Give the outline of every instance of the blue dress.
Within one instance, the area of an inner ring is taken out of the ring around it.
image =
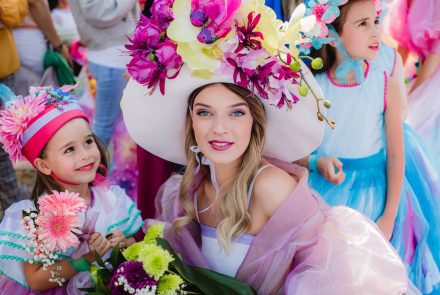
[[[361,85],[357,84],[343,85],[332,80],[328,73],[321,73],[316,77],[326,97],[332,101],[332,107],[327,114],[337,122],[337,127],[333,130],[327,128],[321,146],[315,151],[319,155],[339,158],[343,164],[343,169],[346,175],[345,181],[339,185],[334,185],[325,180],[319,172],[312,172],[309,179],[311,186],[320,193],[325,200],[331,205],[346,205],[355,209],[375,221],[380,217],[385,207],[387,178],[386,171],[386,147],[384,117],[386,106],[386,85],[389,74],[385,68],[386,64],[372,63],[367,63],[367,69],[365,73],[365,80]],[[418,170],[423,163],[416,154],[411,155],[407,153],[407,162],[413,163],[406,168],[401,197],[391,242],[407,266],[409,276],[412,282],[425,294],[435,291],[440,287],[440,277],[439,248],[438,241],[434,240],[430,224],[435,216],[430,214],[429,209],[432,204],[429,199],[418,198],[418,194],[424,194],[430,190],[429,186],[422,187],[424,183],[419,181],[423,175]],[[411,142],[415,145],[416,134],[405,128],[406,132],[405,143]]]

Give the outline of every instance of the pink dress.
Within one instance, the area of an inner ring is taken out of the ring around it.
[[[387,29],[391,35],[400,45],[417,54],[423,62],[427,55],[430,53],[440,54],[440,0],[412,0],[410,4],[408,0],[395,0],[392,5],[388,16],[390,21],[389,25]],[[440,92],[440,66],[438,66],[432,76],[412,92],[408,98],[408,123],[414,127],[420,134],[424,136],[437,159],[440,160],[440,100],[438,96]]]
[[[252,241],[239,267],[235,277],[245,282],[254,288],[258,294],[361,294],[411,294],[418,293],[409,289],[406,270],[398,255],[389,243],[379,232],[375,224],[354,210],[341,206],[330,208],[309,189],[307,171],[299,166],[278,161],[271,162],[297,178],[298,184]],[[157,206],[158,220],[146,220],[146,226],[153,223],[162,222],[166,223],[165,236],[176,252],[181,254],[185,262],[200,267],[209,268],[209,264],[202,249],[201,225],[194,221],[178,232],[173,231],[168,225],[184,212],[178,198],[182,175],[174,175],[162,186],[157,198]],[[190,193],[193,196],[204,175],[197,174]]]

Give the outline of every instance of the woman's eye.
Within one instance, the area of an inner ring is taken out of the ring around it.
[[[209,115],[209,112],[205,110],[199,110],[198,112],[197,110],[197,115],[203,117],[205,117]]]
[[[245,112],[244,112],[240,110],[236,111],[235,110],[232,114],[232,116],[240,117],[241,116],[245,115]]]

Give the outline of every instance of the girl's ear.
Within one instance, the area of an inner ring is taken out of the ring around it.
[[[335,48],[336,48],[336,46],[335,41],[330,41],[332,42],[328,43],[329,45]]]
[[[46,160],[40,158],[36,158],[34,161],[34,166],[42,173],[46,175],[50,175],[52,172],[52,171],[48,164]]]

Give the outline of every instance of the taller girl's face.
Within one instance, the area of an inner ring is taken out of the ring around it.
[[[378,55],[381,38],[381,27],[375,4],[372,0],[366,0],[358,2],[352,4],[347,13],[345,22],[343,25],[340,37],[349,55],[355,60],[364,59],[375,59]]]
[[[44,164],[37,166],[40,171],[48,176],[52,173],[65,182],[77,184],[87,184],[95,179],[96,172],[99,166],[101,156],[88,124],[83,118],[78,118],[70,121],[60,128],[49,141],[45,149],[45,158],[40,160]]]
[[[194,101],[192,113],[192,124],[197,144],[200,148],[203,154],[215,164],[230,164],[240,161],[249,144],[250,140],[253,122],[253,118],[248,105],[244,99],[220,84],[215,84],[204,89],[198,94]]]

